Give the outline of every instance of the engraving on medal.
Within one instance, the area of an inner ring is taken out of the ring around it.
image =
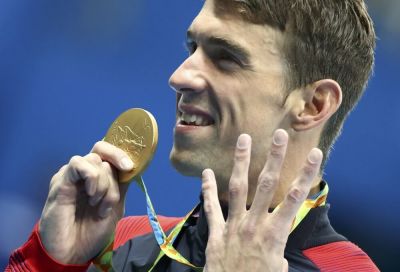
[[[130,109],[121,114],[111,125],[104,139],[104,140],[125,151],[134,162],[135,166],[133,170],[128,172],[119,172],[119,182],[128,182],[132,180],[132,178],[141,174],[150,162],[154,154],[158,140],[158,135],[157,124],[153,116],[148,112],[142,109]]]
[[[146,119],[144,119],[143,129],[144,128],[146,130],[151,130],[151,123]]]
[[[137,134],[132,128],[127,125],[123,126],[116,126],[111,134],[112,135],[111,140],[112,144],[119,147],[126,152],[133,155],[135,159],[139,159],[142,152],[146,147],[145,143],[145,138]]]

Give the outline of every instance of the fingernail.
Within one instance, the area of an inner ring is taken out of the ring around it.
[[[245,149],[249,147],[251,142],[251,137],[249,135],[245,134],[241,134],[238,139],[237,143],[237,147],[240,149]]]
[[[122,169],[127,170],[131,170],[134,166],[133,161],[126,157],[122,159],[120,163]]]
[[[99,216],[103,218],[105,218],[109,216],[112,210],[112,208],[110,207],[107,208],[99,211]]]
[[[273,139],[273,143],[278,146],[281,146],[287,143],[288,139],[288,135],[287,134],[283,129],[278,129],[274,134]]]
[[[322,150],[320,150],[316,148],[314,148],[310,153],[308,157],[308,161],[312,164],[316,164],[320,162],[322,159],[323,155],[321,151]]]
[[[212,170],[210,169],[205,169],[202,173],[203,180],[206,180],[210,179],[210,178],[212,174]]]

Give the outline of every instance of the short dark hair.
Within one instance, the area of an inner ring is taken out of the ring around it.
[[[372,21],[368,13],[364,0],[216,0],[218,8],[224,11],[235,12],[247,20],[259,24],[266,24],[281,31],[285,36],[285,41],[282,49],[288,71],[286,81],[288,91],[306,86],[322,79],[328,78],[337,81],[342,88],[343,94],[342,105],[326,124],[320,138],[319,146],[325,156],[322,168],[324,167],[332,146],[340,134],[344,121],[363,94],[374,65],[374,54],[376,43],[376,37]]]

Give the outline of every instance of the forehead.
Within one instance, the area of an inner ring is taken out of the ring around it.
[[[277,30],[264,24],[256,24],[243,19],[238,15],[228,11],[224,12],[216,8],[214,0],[206,0],[202,9],[194,20],[189,28],[189,31],[194,38],[200,42],[211,37],[219,37],[232,42],[250,50],[251,53],[260,50],[262,51],[267,55],[278,57],[283,41],[283,35]]]

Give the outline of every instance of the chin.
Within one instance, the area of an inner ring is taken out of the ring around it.
[[[196,177],[201,177],[203,170],[207,168],[202,166],[202,163],[198,162],[192,159],[198,157],[198,156],[192,152],[188,151],[180,151],[178,152],[174,147],[171,151],[170,156],[170,161],[174,168],[180,173],[185,176]]]

